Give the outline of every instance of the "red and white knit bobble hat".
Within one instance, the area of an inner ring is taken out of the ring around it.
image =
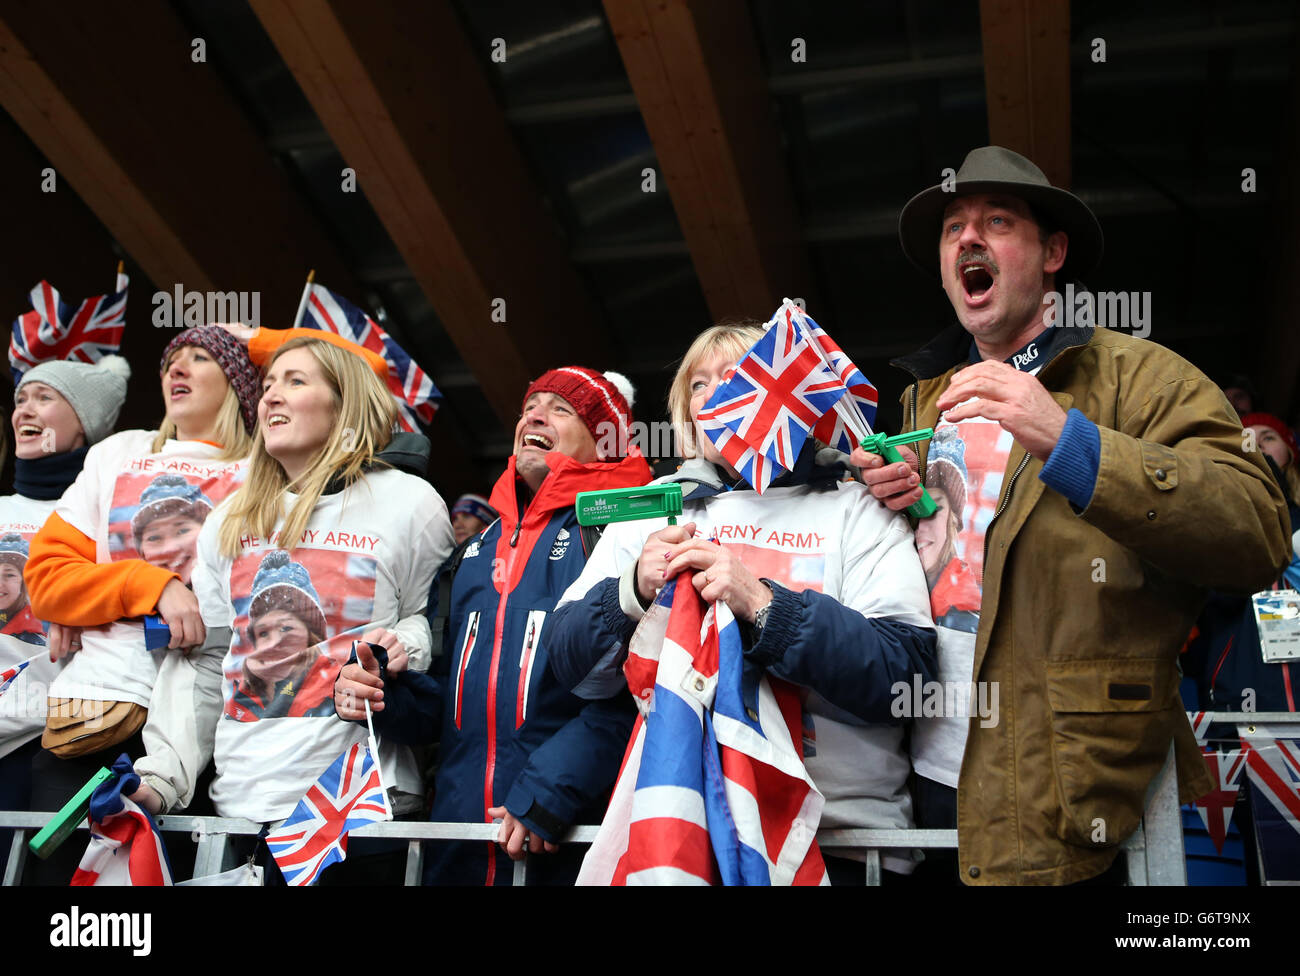
[[[634,402],[635,390],[629,380],[621,374],[614,372],[601,373],[581,366],[567,366],[548,371],[530,385],[524,397],[524,405],[533,394],[545,392],[560,396],[573,407],[597,443],[601,444],[609,431],[617,431],[618,456],[622,456],[631,440],[631,408]]]

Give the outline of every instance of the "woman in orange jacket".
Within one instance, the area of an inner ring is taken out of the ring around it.
[[[241,344],[219,327],[207,326],[185,330],[166,347],[159,372],[166,415],[158,431],[131,430],[113,435],[90,447],[81,472],[33,540],[24,574],[34,614],[50,623],[50,659],[69,658],[50,688],[50,712],[40,752],[33,758],[34,809],[58,809],[102,765],[108,765],[121,751],[143,751],[140,737],[161,655],[147,647],[144,617],[161,616],[169,648],[196,646],[204,637],[198,603],[177,566],[193,559],[170,551],[161,557],[136,537],[142,511],[155,503],[162,474],[167,484],[217,504],[237,487],[249,449],[260,389],[260,373]],[[71,866],[47,864],[42,880],[65,882]]]

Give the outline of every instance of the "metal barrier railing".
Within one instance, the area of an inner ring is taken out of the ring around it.
[[[1151,786],[1142,823],[1121,848],[1127,860],[1129,885],[1187,885],[1178,794],[1172,749],[1169,758]],[[864,855],[864,884],[880,884],[880,851],[887,849],[957,848],[957,830],[889,829],[823,829],[816,836],[822,849]],[[499,829],[496,824],[389,821],[352,830],[351,837],[408,841],[405,885],[419,885],[422,873],[424,841],[454,840],[495,842]],[[161,831],[190,833],[198,839],[193,876],[197,878],[213,875],[234,867],[229,838],[257,836],[262,825],[241,819],[170,814],[156,818]],[[15,829],[2,885],[15,885],[22,876],[28,853],[26,837],[44,826],[54,814],[0,811],[0,829]],[[1296,721],[1295,713],[1215,713],[1215,721],[1258,722]],[[592,843],[599,827],[580,826],[572,828],[560,843]],[[512,884],[526,883],[528,858],[515,862]]]

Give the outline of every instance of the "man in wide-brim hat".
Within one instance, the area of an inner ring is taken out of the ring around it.
[[[1123,877],[1115,853],[1142,817],[1147,789],[1175,743],[1183,802],[1205,794],[1212,785],[1178,697],[1178,652],[1211,586],[1264,588],[1287,556],[1289,532],[1285,502],[1259,454],[1243,454],[1242,428],[1220,391],[1190,364],[1158,344],[1107,327],[1047,327],[1054,294],[1094,271],[1102,254],[1102,231],[1088,207],[1022,156],[998,146],[971,151],[952,180],[917,194],[900,213],[903,252],[925,273],[938,274],[959,321],[919,351],[895,362],[916,379],[903,396],[905,427],[956,427],[970,470],[984,472],[965,497],[966,553],[983,555],[978,631],[974,643],[939,640],[940,671],[946,680],[977,682],[972,701],[995,704],[991,712],[918,719],[913,741],[918,826],[958,828],[959,848],[940,880],[980,884],[1063,884]],[[895,511],[917,501],[926,476],[926,448],[903,465],[855,451],[873,493]]]

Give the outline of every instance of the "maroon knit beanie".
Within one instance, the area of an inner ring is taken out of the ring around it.
[[[634,396],[634,389],[626,378],[616,373],[602,373],[584,367],[567,366],[548,371],[530,385],[524,397],[524,405],[533,394],[545,392],[560,396],[573,407],[595,440],[600,443],[607,431],[615,430],[620,457],[624,454],[630,441],[631,406]]]
[[[245,347],[229,333],[218,326],[206,325],[187,329],[175,337],[165,348],[160,365],[160,373],[165,373],[169,357],[177,349],[184,346],[196,346],[204,349],[214,357],[231,385],[239,401],[246,432],[251,435],[255,429],[257,406],[261,396],[262,373],[252,362]]]

